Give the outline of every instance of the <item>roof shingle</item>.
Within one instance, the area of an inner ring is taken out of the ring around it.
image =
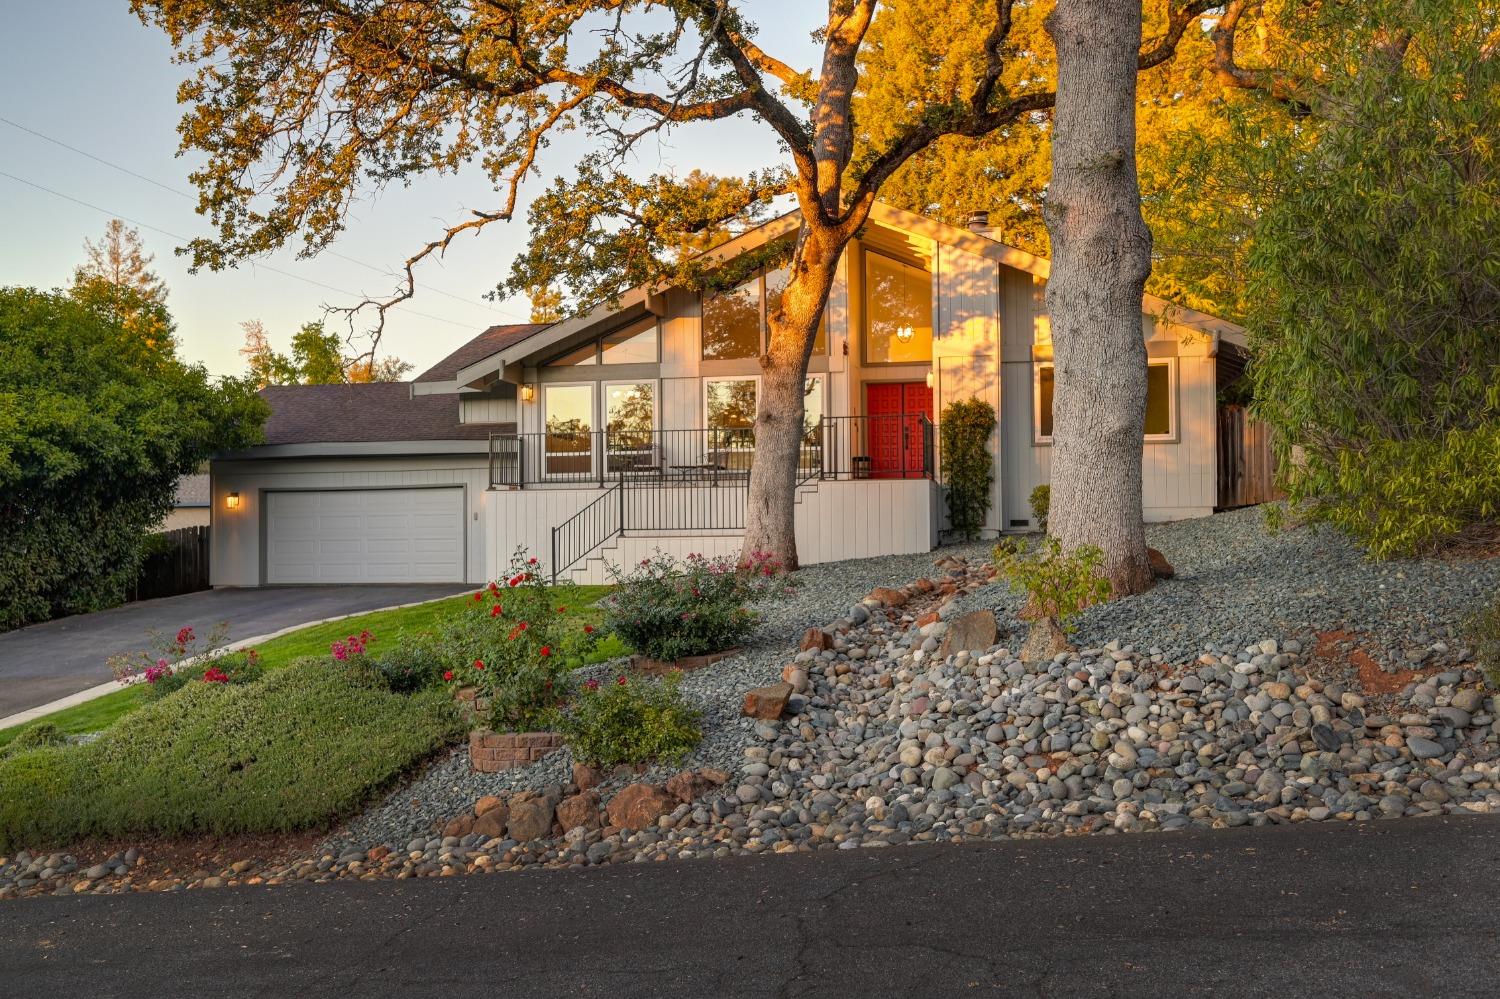
[[[461,369],[546,328],[550,323],[498,325],[490,327],[415,378],[416,382],[452,381]]]
[[[459,397],[453,394],[412,395],[410,382],[387,383],[268,386],[259,392],[273,410],[265,426],[266,445],[338,442],[386,442],[440,440],[481,440],[506,425],[459,423]]]

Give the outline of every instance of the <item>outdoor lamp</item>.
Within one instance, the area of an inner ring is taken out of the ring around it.
[[[912,326],[904,325],[897,329],[895,336],[903,344],[909,343],[913,339],[915,332]]]
[[[531,384],[523,384],[521,387],[521,394],[522,400],[529,403],[535,400],[535,386]]]
[[[240,494],[236,491],[228,492],[225,498],[225,505],[227,509],[232,510],[238,509],[240,504]]]

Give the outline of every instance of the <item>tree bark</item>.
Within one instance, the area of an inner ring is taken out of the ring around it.
[[[1135,152],[1136,73],[1142,26],[1141,3],[1118,0],[1059,0],[1045,24],[1057,50],[1057,86],[1052,143],[1052,172],[1044,212],[1052,250],[1052,267],[1046,290],[1055,361],[1050,531],[1067,551],[1091,544],[1103,550],[1106,572],[1116,596],[1145,591],[1153,582],[1145,543],[1142,506],[1142,456],[1147,385],[1147,361],[1142,328],[1142,298],[1151,263],[1151,235],[1141,215]]]
[[[769,316],[770,346],[760,359],[762,372],[755,428],[755,456],[748,487],[744,556],[754,552],[769,553],[788,570],[799,567],[795,536],[796,481],[800,466],[804,414],[804,387],[813,343],[839,260],[849,239],[841,232],[805,218],[778,311]]]

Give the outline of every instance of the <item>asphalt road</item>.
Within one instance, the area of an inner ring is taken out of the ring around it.
[[[918,996],[1494,996],[1500,966],[1500,816],[1147,834],[960,846],[934,846],[437,879],[195,891],[169,895],[54,897],[0,903],[0,992],[9,997],[262,997],[588,996],[753,997]]]
[[[252,637],[335,616],[430,599],[467,589],[460,585],[394,584],[382,585],[259,588],[213,590],[123,605],[103,612],[68,617],[0,634],[0,717],[23,711],[112,679],[104,660],[112,654],[146,648],[151,628],[173,635],[182,626],[191,625],[203,636],[219,621],[230,622],[230,640]]]

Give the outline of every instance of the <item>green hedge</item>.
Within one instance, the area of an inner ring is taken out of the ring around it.
[[[193,684],[118,721],[94,743],[78,746],[46,746],[0,759],[0,850],[56,845],[87,836],[115,837],[136,834],[279,832],[323,825],[354,809],[413,764],[458,737],[463,731],[449,694],[433,688],[408,697],[385,692],[370,679],[308,659],[247,685]]]

